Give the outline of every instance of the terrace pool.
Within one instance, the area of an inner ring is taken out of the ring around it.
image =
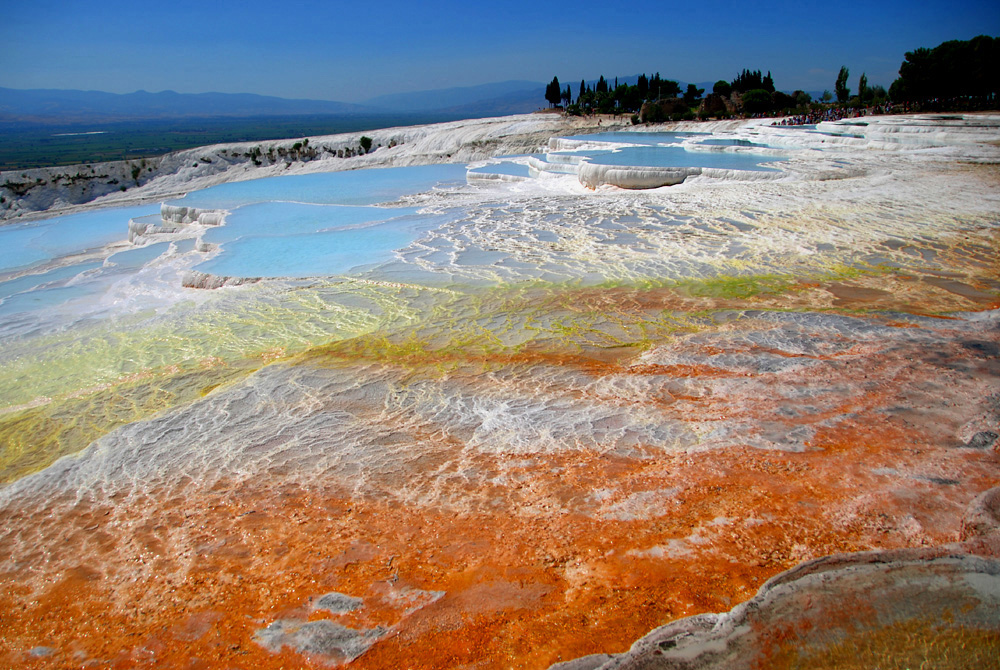
[[[138,207],[114,208],[55,217],[35,222],[8,225],[0,227],[0,274],[41,265],[58,258],[101,248],[115,242],[124,241],[127,237],[127,221],[132,218],[148,215],[160,211],[156,204]]]
[[[389,168],[375,168],[359,170],[273,177],[218,185],[192,193],[168,204],[192,207],[230,210],[248,205],[267,202],[287,202],[348,205],[368,205],[390,202],[404,195],[422,192],[439,185],[465,183],[466,166],[459,164],[430,165]]]
[[[224,276],[245,277],[313,277],[343,274],[351,269],[391,261],[394,251],[410,244],[427,228],[438,225],[441,216],[418,214],[417,208],[401,206],[398,199],[442,187],[465,185],[466,165],[448,164],[273,177],[223,184],[192,193],[165,204],[227,211],[226,225],[201,230],[202,241],[215,246],[210,256],[194,251],[197,228],[186,239],[152,242],[140,247],[121,249],[127,242],[130,219],[154,223],[160,220],[159,205],[107,209],[0,227],[0,315],[26,314],[61,306],[83,313],[131,308],[135,290],[121,288],[135,275],[143,272],[148,287],[178,286],[182,272],[191,269]],[[167,303],[172,292],[177,300],[176,289],[163,289],[160,294]]]
[[[647,167],[682,168],[694,167],[752,171],[764,171],[773,169],[765,166],[765,163],[780,161],[784,159],[759,154],[747,153],[689,151],[680,146],[631,146],[609,152],[603,152],[590,158],[589,163],[603,165]]]
[[[477,168],[469,170],[470,173],[479,174],[497,174],[514,176],[527,178],[529,175],[529,169],[527,165],[519,163],[507,162],[502,162],[498,163],[493,163]]]
[[[240,208],[229,217],[225,226],[210,230],[201,238],[205,241],[221,244],[221,254],[197,265],[196,270],[222,276],[251,277],[303,277],[342,274],[354,268],[392,260],[394,250],[407,246],[423,231],[436,224],[436,217],[420,216],[415,208],[358,207],[293,203],[261,203]],[[274,221],[280,221],[280,227],[274,227]]]
[[[656,145],[665,144],[676,144],[687,138],[696,137],[707,135],[706,133],[682,132],[639,132],[613,131],[585,135],[569,136],[565,138],[570,140],[630,144]]]

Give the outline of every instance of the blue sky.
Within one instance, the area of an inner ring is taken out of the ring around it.
[[[907,50],[985,34],[1000,37],[1000,1],[918,0],[884,2],[756,2],[614,0],[559,2],[513,0],[497,2],[385,0],[339,2],[261,0],[93,2],[35,0],[5,4],[0,25],[0,86],[12,88],[66,88],[117,92],[173,90],[188,93],[215,91],[356,102],[382,94],[521,79],[546,82],[556,75],[564,82],[658,71],[665,77],[689,82],[731,79],[743,68],[770,70],[779,89],[831,90],[840,65],[850,67],[852,88],[863,71],[871,84],[890,85]]]

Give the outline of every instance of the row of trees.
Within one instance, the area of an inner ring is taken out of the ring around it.
[[[956,40],[944,42],[933,49],[921,48],[906,53],[899,70],[899,76],[890,87],[889,96],[892,100],[910,102],[959,100],[973,106],[988,107],[995,104],[1000,93],[1000,39],[982,35],[967,41]]]
[[[683,92],[678,82],[662,78],[658,72],[649,78],[646,74],[639,75],[635,84],[619,83],[616,77],[613,85],[601,76],[593,87],[581,80],[575,100],[570,85],[562,87],[556,76],[546,87],[546,100],[553,105],[563,104],[569,114],[595,113],[626,113],[637,114],[644,109],[644,120],[657,121],[669,118],[693,118],[697,114],[728,117],[733,105],[725,103],[735,94],[739,94],[744,110],[751,114],[768,111],[775,108],[792,109],[812,101],[807,94],[797,90],[792,96],[776,91],[770,71],[765,76],[762,71],[745,69],[731,81],[717,81],[708,100],[708,112],[702,103],[705,90],[689,83]]]
[[[669,118],[691,118],[695,115],[725,116],[738,105],[741,112],[748,114],[779,113],[804,113],[818,110],[808,93],[799,90],[789,94],[776,90],[771,73],[744,69],[731,81],[719,80],[702,105],[704,90],[690,83],[683,93],[677,81],[662,79],[658,72],[652,77],[640,75],[635,85],[619,84],[616,77],[613,87],[602,75],[592,89],[582,80],[575,100],[570,85],[562,88],[555,76],[546,89],[546,99],[553,105],[563,104],[569,113],[638,113],[644,104],[658,101],[659,112],[652,112],[655,121],[664,114]],[[946,100],[970,108],[995,106],[1000,92],[1000,39],[982,35],[967,41],[948,41],[932,49],[922,48],[906,53],[897,78],[888,91],[880,85],[870,86],[865,72],[860,75],[854,96],[848,82],[850,72],[846,66],[841,67],[834,85],[836,101],[841,107],[865,107],[893,102],[924,103]],[[821,102],[830,103],[835,96],[825,90]]]
[[[857,93],[853,97],[847,85],[849,71],[846,66],[841,67],[835,85],[836,101],[844,106],[857,107],[883,104],[887,101],[953,109],[995,108],[1000,90],[1000,39],[982,35],[966,41],[959,40],[947,41],[932,49],[922,48],[906,53],[899,70],[899,76],[887,90],[881,86],[869,86],[864,72],[859,79]]]
[[[851,90],[848,85],[849,69],[845,66],[841,66],[835,85],[836,100],[841,106],[850,107],[866,107],[874,105],[882,105],[888,101],[888,93],[882,85],[869,86],[865,72],[859,77],[857,95],[851,97]],[[829,103],[832,99],[829,91],[825,91],[822,100]]]
[[[582,79],[575,100],[570,85],[562,88],[557,76],[546,87],[545,98],[552,105],[564,104],[570,113],[596,112],[603,113],[622,113],[637,112],[644,102],[665,98],[674,98],[682,93],[677,81],[661,79],[660,73],[656,73],[651,78],[644,74],[640,74],[635,85],[619,84],[617,77],[612,85],[602,75],[592,88]],[[688,95],[696,93],[699,98],[702,90],[690,85]]]

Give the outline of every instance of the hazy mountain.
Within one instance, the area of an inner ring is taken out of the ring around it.
[[[273,116],[370,114],[373,110],[357,105],[332,101],[294,100],[251,94],[231,94],[217,93],[183,94],[172,91],[153,93],[142,91],[126,94],[117,94],[95,91],[58,90],[48,89],[24,90],[0,88],[0,120],[13,121],[62,122],[133,119],[157,119],[195,117],[256,117]]]
[[[544,96],[545,84],[520,80],[513,80],[468,87],[460,87],[385,95],[369,99],[361,103],[368,107],[392,111],[407,111],[411,112],[477,110],[476,113],[506,113],[529,112],[547,106]]]
[[[28,90],[0,88],[0,121],[6,128],[31,124],[76,124],[102,122],[186,119],[319,116],[342,117],[376,117],[388,114],[436,114],[451,118],[495,116],[532,112],[549,106],[544,97],[545,84],[521,79],[473,86],[421,91],[377,96],[358,104],[318,100],[290,99],[252,94],[203,93],[183,94],[171,91],[118,94],[96,91],[41,89]],[[574,100],[579,92],[579,81],[561,81],[562,87],[569,86]],[[636,84],[638,75],[618,77],[619,84]],[[695,85],[710,93],[714,82],[701,82]],[[819,99],[822,91],[810,91],[814,100]],[[588,80],[587,85],[593,88],[598,80]],[[613,87],[616,78],[610,77],[608,84]],[[679,82],[683,93],[687,82]]]
[[[508,81],[481,85],[378,96],[360,104],[313,100],[297,100],[251,94],[231,94],[217,93],[183,94],[172,91],[153,93],[142,91],[126,94],[91,91],[44,89],[27,90],[0,88],[0,122],[63,124],[134,120],[228,117],[234,118],[320,115],[345,116],[435,112],[451,115],[484,116],[530,112],[546,106],[543,84],[529,81]]]
[[[548,104],[544,97],[544,88],[517,93],[513,93],[503,97],[478,101],[436,111],[441,114],[467,118],[478,118],[490,116],[501,116],[528,113],[547,108]]]

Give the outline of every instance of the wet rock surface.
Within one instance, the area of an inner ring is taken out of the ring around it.
[[[550,670],[584,667],[595,670],[672,668],[683,669],[786,667],[874,667],[929,663],[936,667],[988,667],[994,663],[1000,648],[1000,559],[973,554],[981,545],[971,543],[935,548],[841,554],[810,561],[769,580],[752,599],[724,614],[705,614],[673,622],[642,637],[624,654],[608,657],[585,657],[578,666],[571,662],[553,665]],[[1000,530],[1000,518],[993,509],[982,511],[1000,499],[1000,488],[994,488],[972,504],[975,533],[996,535]],[[962,535],[972,539],[972,530]]]
[[[196,305],[151,320],[157,328],[53,328],[28,320],[3,342],[5,397],[17,397],[0,417],[9,482],[0,490],[0,664],[15,667],[463,667],[740,667],[878,666],[864,648],[906,659],[943,652],[959,667],[987,666],[996,648],[1000,308],[996,234],[1000,172],[976,161],[990,149],[971,144],[914,154],[903,152],[909,124],[873,139],[831,138],[832,147],[787,164],[786,180],[732,184],[703,175],[663,192],[571,191],[556,184],[498,183],[421,196],[428,208],[459,201],[466,208],[399,253],[399,261],[365,278],[268,282],[184,294]]]
[[[256,634],[254,640],[262,646],[272,651],[276,652],[287,646],[308,658],[319,658],[334,664],[345,663],[355,659],[366,651],[384,632],[379,629],[358,631],[327,620],[305,621],[280,619]]]
[[[1000,561],[991,558],[924,550],[836,555],[807,563],[768,581],[754,598],[726,614],[698,616],[673,622],[642,638],[626,653],[597,665],[587,662],[582,667],[605,670],[616,668],[675,668],[836,667],[879,667],[885,664],[931,663],[936,667],[989,667],[996,659],[1000,621],[996,613],[1000,602]],[[572,665],[551,666],[560,670]]]
[[[917,558],[864,559],[865,582],[851,558],[840,557],[809,578],[841,583],[809,594],[851,611],[850,596],[875,590],[890,604],[895,583],[885,573],[937,579],[939,560],[923,572],[921,548],[964,540],[988,558],[995,526],[995,492],[964,510],[997,479],[996,449],[967,447],[967,433],[994,420],[989,348],[972,358],[964,342],[996,342],[995,314],[937,319],[899,315],[869,317],[753,312],[726,313],[665,345],[605,361],[597,349],[569,354],[480,355],[401,364],[337,347],[312,353],[294,364],[271,365],[184,408],[116,430],[79,455],[2,489],[7,599],[35,598],[39,605],[12,616],[26,644],[7,658],[30,659],[27,650],[46,642],[56,651],[45,659],[70,659],[72,629],[54,619],[70,608],[87,612],[98,635],[82,650],[89,660],[138,658],[110,632],[126,626],[162,646],[149,664],[182,665],[210,633],[229,640],[219,663],[249,658],[264,668],[303,659],[373,668],[397,665],[417,648],[423,668],[497,659],[517,639],[517,657],[539,667],[604,650],[619,653],[665,620],[722,610],[750,598],[766,580],[812,558],[852,551],[915,548]],[[789,626],[801,601],[782,576],[756,612],[776,604]],[[942,602],[965,603],[957,583],[969,572],[961,561],[943,580]],[[31,575],[41,560],[62,580],[54,590]],[[772,654],[806,653],[793,636]],[[719,618],[684,623],[691,635]],[[755,649],[756,638],[739,639],[740,654]]]

